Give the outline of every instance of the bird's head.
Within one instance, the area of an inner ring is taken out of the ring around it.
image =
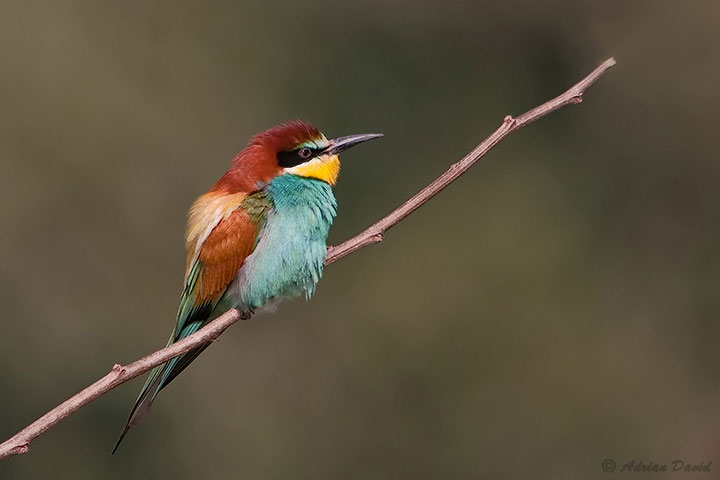
[[[302,121],[293,121],[273,127],[252,137],[247,147],[234,158],[231,168],[215,185],[214,190],[222,190],[228,192],[250,192],[265,185],[278,175],[289,174],[320,180],[335,186],[340,168],[339,153],[363,142],[380,137],[383,134],[364,134],[345,136],[329,140],[312,124]]]

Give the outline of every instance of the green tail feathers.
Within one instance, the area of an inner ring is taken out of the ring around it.
[[[142,420],[149,410],[158,393],[178,375],[203,351],[207,348],[208,344],[192,350],[154,368],[148,377],[133,407],[113,449],[111,454],[115,453],[131,427],[138,424]],[[178,335],[173,334],[168,342],[168,346],[196,332],[196,331],[206,323],[198,321],[185,326]]]

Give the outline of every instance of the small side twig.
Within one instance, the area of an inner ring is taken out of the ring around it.
[[[465,172],[497,144],[513,132],[564,106],[581,102],[584,92],[616,63],[611,57],[605,61],[586,77],[559,96],[515,118],[507,115],[500,127],[463,158],[430,184],[388,215],[355,236],[339,245],[328,248],[325,265],[329,265],[363,247],[380,242],[387,231],[429,200]],[[233,309],[226,312],[190,336],[125,366],[115,364],[109,373],[67,400],[58,405],[0,445],[0,459],[29,452],[29,443],[79,409],[118,386],[173,358],[204,344],[214,341],[231,325],[240,319],[239,311]]]
[[[14,455],[27,453],[30,442],[79,409],[118,386],[200,345],[215,341],[226,328],[241,318],[237,310],[233,309],[226,312],[195,333],[171,345],[124,366],[117,364],[113,366],[109,373],[84,389],[60,404],[4,442],[0,446],[0,459]]]
[[[515,118],[508,115],[498,129],[489,136],[463,158],[449,167],[447,171],[391,213],[357,235],[339,245],[330,247],[325,262],[328,265],[359,249],[372,244],[381,242],[386,232],[462,175],[490,150],[509,135],[515,131],[567,105],[581,103],[584,92],[591,86],[616,63],[613,58],[609,58],[583,79],[559,96]]]

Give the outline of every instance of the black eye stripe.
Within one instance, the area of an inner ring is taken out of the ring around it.
[[[315,149],[308,147],[302,147],[295,150],[283,152],[279,152],[277,156],[278,165],[285,168],[290,168],[306,162],[316,156],[320,151],[320,149]],[[310,150],[310,155],[303,157],[300,153],[301,150],[306,150]]]

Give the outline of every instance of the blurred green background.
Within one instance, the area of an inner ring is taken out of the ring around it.
[[[128,2],[4,0],[0,5],[0,290],[4,333],[0,338],[0,432],[4,438],[108,371],[115,362],[127,363],[163,345],[173,324],[184,266],[183,233],[186,208],[217,179],[252,134],[284,120],[304,117],[332,136],[379,130],[387,137],[345,154],[337,195],[341,209],[329,241],[336,244],[369,225],[425,185],[497,127],[505,114],[519,114],[559,93],[613,54],[619,65],[589,91],[582,106],[568,107],[511,136],[460,180],[389,233],[384,243],[361,250],[329,268],[312,302],[284,302],[278,313],[236,325],[160,396],[147,420],[132,431],[116,456],[109,453],[142,381],[136,380],[109,393],[34,442],[29,454],[0,463],[1,479],[189,479],[606,478],[601,461],[711,461],[720,470],[720,313],[718,112],[720,108],[720,3],[705,1],[394,1]]]

